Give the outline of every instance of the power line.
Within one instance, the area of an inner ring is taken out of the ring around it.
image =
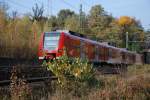
[[[78,8],[77,8],[73,5],[69,3],[64,0],[61,0],[61,1],[75,10],[78,10]]]
[[[53,15],[53,10],[57,10],[56,11],[58,10],[55,8],[54,8],[52,0],[47,0],[47,16],[49,17]],[[50,7],[50,8],[49,9],[49,7]]]
[[[50,4],[49,0],[47,0],[47,17],[49,17],[49,8]]]
[[[88,8],[92,5],[89,5],[86,1],[82,0],[80,0],[80,4],[82,4],[83,13],[84,11],[86,13]]]
[[[4,1],[0,1],[0,8],[5,9],[9,8],[8,7],[8,6],[5,2],[5,0]]]
[[[90,5],[85,1],[83,0],[82,1],[84,4],[85,5],[88,7],[92,6]]]
[[[39,0],[36,0],[38,3],[42,4],[44,3]]]
[[[50,5],[49,4],[50,8],[50,14],[52,17],[53,11],[53,4],[52,0],[48,0]]]
[[[31,10],[30,9],[30,8],[17,2],[9,0],[6,0],[12,4],[16,5],[23,8]]]

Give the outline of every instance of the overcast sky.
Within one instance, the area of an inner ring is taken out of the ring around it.
[[[146,29],[150,28],[150,0],[0,0],[1,2],[5,2],[8,3],[9,7],[9,12],[15,11],[19,11],[18,12],[20,15],[28,12],[32,12],[32,7],[36,4],[34,3],[38,3],[39,5],[43,4],[45,10],[44,15],[52,15],[50,14],[56,15],[59,11],[60,9],[64,9],[68,8],[75,11],[77,14],[79,11],[79,6],[81,2],[83,5],[83,11],[87,13],[88,13],[90,9],[93,5],[100,4],[104,7],[105,11],[106,11],[110,14],[111,14],[115,17],[117,17],[125,15],[133,17],[136,17],[136,19],[140,20],[144,28]],[[49,5],[48,3],[49,1]],[[49,11],[48,9],[49,7]]]

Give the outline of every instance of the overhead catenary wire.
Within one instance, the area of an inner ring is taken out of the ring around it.
[[[48,11],[47,9],[48,17],[49,17],[53,15],[53,11],[54,7],[53,9],[53,4],[52,0],[47,0],[48,4],[47,7]],[[49,8],[50,6],[50,10]]]
[[[69,6],[73,9],[76,10],[78,10],[78,8],[68,2],[64,0],[59,0],[61,1],[65,4]]]
[[[7,4],[6,6],[5,0],[2,1],[0,0],[0,8],[3,9],[7,8],[8,6]]]
[[[47,0],[47,6],[46,4],[47,8],[47,17],[53,16],[53,10],[57,11],[58,10],[54,7],[56,6],[53,6],[53,4],[52,0]]]
[[[26,9],[31,10],[31,8],[22,4],[19,3],[14,1],[15,0],[8,0],[6,1],[12,4],[20,7]]]
[[[92,6],[90,5],[86,2],[87,1],[81,0],[84,4],[85,5],[88,7]]]
[[[34,0],[41,4],[42,4],[44,3],[40,0]]]
[[[50,5],[51,3],[50,8],[50,14],[52,17],[53,13],[53,4],[52,0],[50,0]]]
[[[49,17],[49,8],[50,4],[49,0],[47,0],[47,17]]]

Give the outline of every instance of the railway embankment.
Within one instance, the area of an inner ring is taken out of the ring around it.
[[[70,63],[68,62],[68,66],[72,67],[72,69],[71,73],[75,75],[77,78],[72,77],[74,76],[68,76],[68,73],[62,73],[61,71],[61,75],[58,74],[60,80],[56,81],[46,81],[40,82],[28,83],[26,79],[19,79],[19,81],[15,81],[17,77],[15,75],[15,69],[11,78],[11,83],[9,86],[3,87],[0,88],[0,99],[17,100],[104,100],[106,99],[111,100],[115,99],[116,100],[149,100],[150,98],[150,65],[134,65],[128,66],[128,70],[126,73],[120,74],[107,74],[101,75],[103,74],[97,75],[99,74],[92,75],[94,74],[93,70],[91,69],[86,69],[91,73],[86,73],[82,74],[81,70],[75,69],[73,68],[76,67],[82,70],[82,67],[88,66],[86,67],[89,68],[91,67],[85,62],[83,63],[78,59],[72,64],[74,65],[69,65]],[[52,64],[57,64],[57,68],[65,66],[67,59],[63,59],[64,62],[59,61]],[[65,70],[68,71],[66,66],[65,68],[59,70],[63,71]],[[80,79],[82,76],[82,80]],[[51,68],[53,67],[52,65]]]
[[[101,75],[97,75],[96,77],[100,82],[101,83],[99,87],[94,88],[88,87],[86,90],[90,90],[87,93],[87,94],[80,96],[82,97],[72,96],[70,91],[70,93],[64,93],[57,89],[57,93],[56,91],[49,99],[56,100],[66,100],[66,98],[69,100],[149,100],[150,98],[150,65],[133,65],[128,67],[128,71],[126,72],[127,73],[122,75],[118,74],[111,75],[109,74]],[[85,90],[85,89],[86,88],[82,88],[81,91],[80,91],[81,93],[82,89]]]

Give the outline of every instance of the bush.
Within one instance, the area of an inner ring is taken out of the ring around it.
[[[68,92],[74,94],[72,95],[80,96],[87,93],[90,89],[88,88],[95,87],[99,86],[99,82],[95,79],[94,75],[94,71],[92,65],[88,63],[88,61],[87,60],[83,60],[78,58],[70,58],[66,56],[63,56],[58,59],[54,59],[53,61],[46,63],[47,66],[50,71],[58,78],[58,82],[57,82],[60,87],[60,88],[64,90],[63,92]]]

